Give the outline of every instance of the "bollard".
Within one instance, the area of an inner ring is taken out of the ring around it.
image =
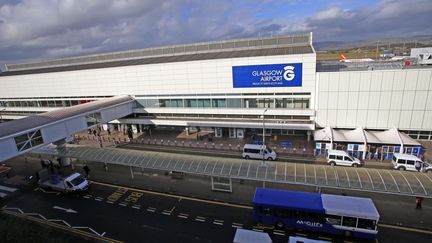
[[[205,141],[204,145],[206,149],[207,147],[207,143]]]
[[[190,140],[189,143],[189,147],[191,147],[192,142]]]
[[[231,150],[231,146],[233,145],[229,144],[228,147],[229,145],[229,150]]]
[[[220,147],[220,149],[223,149],[223,144],[221,142]]]
[[[150,138],[148,138],[147,141],[148,144],[150,144]]]
[[[165,140],[161,139],[160,144],[163,145],[164,141]]]
[[[196,147],[198,147],[200,143],[198,142],[196,142]]]
[[[215,148],[215,143],[212,143],[213,148]]]
[[[177,146],[177,142],[178,141],[174,140],[174,146]]]
[[[184,141],[182,141],[182,146],[184,146]]]
[[[168,140],[167,143],[168,146],[170,146],[170,140]]]

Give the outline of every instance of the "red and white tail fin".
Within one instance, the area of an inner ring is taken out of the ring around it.
[[[342,54],[340,54],[341,61],[342,60],[346,60],[347,58]]]

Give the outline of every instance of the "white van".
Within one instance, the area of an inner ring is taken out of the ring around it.
[[[413,155],[409,154],[395,153],[394,152],[392,160],[393,168],[399,170],[418,171],[415,167],[416,163],[420,163],[422,171],[427,172],[432,171],[432,169],[430,165],[424,162],[417,157]]]
[[[276,160],[276,152],[270,148],[263,145],[249,144],[245,144],[243,150],[242,157],[246,159],[263,159],[263,151],[264,153],[264,159],[267,160]]]
[[[345,151],[339,150],[328,150],[327,161],[327,163],[333,166],[337,165],[348,166],[358,167],[362,165],[362,163],[359,159],[355,158],[350,155]]]

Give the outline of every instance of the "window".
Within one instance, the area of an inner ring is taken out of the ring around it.
[[[339,160],[343,160],[343,156],[336,156],[336,159]]]
[[[36,130],[31,132],[14,137],[14,138],[18,151],[23,151],[35,146],[39,145],[44,143],[43,140],[40,130]]]
[[[198,107],[206,108],[211,107],[210,103],[210,99],[198,99]]]
[[[344,160],[347,161],[351,161],[352,162],[353,161],[350,157],[344,156]]]
[[[224,108],[226,105],[226,100],[224,99],[213,99],[212,102],[212,107],[217,108],[222,108],[220,107]]]
[[[329,159],[335,159],[337,157],[334,155],[329,155]]]
[[[328,224],[337,225],[341,225],[341,216],[331,215],[326,215],[325,217],[326,221]]]
[[[398,163],[401,164],[406,164],[406,160],[402,159],[398,159]]]
[[[358,221],[358,223],[357,228],[361,228],[366,229],[375,230],[376,226],[376,221],[367,219],[363,219],[359,218]]]
[[[343,217],[343,220],[342,225],[348,227],[356,227],[357,218],[351,217]]]
[[[226,100],[227,104],[227,108],[241,108],[242,106],[242,100],[240,99],[228,99]]]
[[[415,161],[411,160],[406,160],[407,165],[414,165],[415,163]]]

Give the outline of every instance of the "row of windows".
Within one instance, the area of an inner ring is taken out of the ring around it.
[[[254,98],[252,99],[138,99],[137,101],[146,108],[158,108],[162,107],[179,108],[275,108],[298,109],[309,109],[309,98],[277,98],[273,99],[267,98],[260,98],[258,99]]]
[[[334,155],[329,155],[329,159],[334,159],[338,160],[351,161],[352,163],[352,159],[346,156]]]
[[[163,113],[138,113],[140,114],[135,114],[127,116],[126,118],[134,118],[138,117],[149,118],[191,118],[239,118],[257,119],[262,120],[261,116],[259,115],[239,115],[217,114],[185,114]],[[266,115],[265,117],[267,123],[268,119],[273,119],[280,120],[280,123],[284,123],[284,120],[289,120],[310,121],[310,117],[308,116],[292,116],[284,115],[278,116],[270,115]]]
[[[432,140],[432,131],[404,131],[406,134],[414,139],[421,140]]]
[[[46,100],[42,101],[0,101],[0,107],[68,107],[93,101],[94,100]]]
[[[318,213],[314,212],[309,212],[279,208],[271,208],[258,206],[256,209],[259,214],[270,215],[281,218],[289,218],[297,220],[299,219],[304,220],[308,220],[320,223],[325,223],[335,225],[341,225],[343,226],[360,228],[374,230],[376,229],[376,221],[374,220],[343,216],[334,215]]]
[[[291,95],[289,96],[296,95],[309,95],[312,93],[301,93],[297,92],[297,93],[290,92],[287,92],[283,93],[223,93],[203,94],[178,94],[158,95],[138,95],[134,96],[137,98],[150,97],[159,97],[164,96],[164,97],[168,96],[175,97],[184,96],[182,97],[202,96],[271,96],[284,96]]]

